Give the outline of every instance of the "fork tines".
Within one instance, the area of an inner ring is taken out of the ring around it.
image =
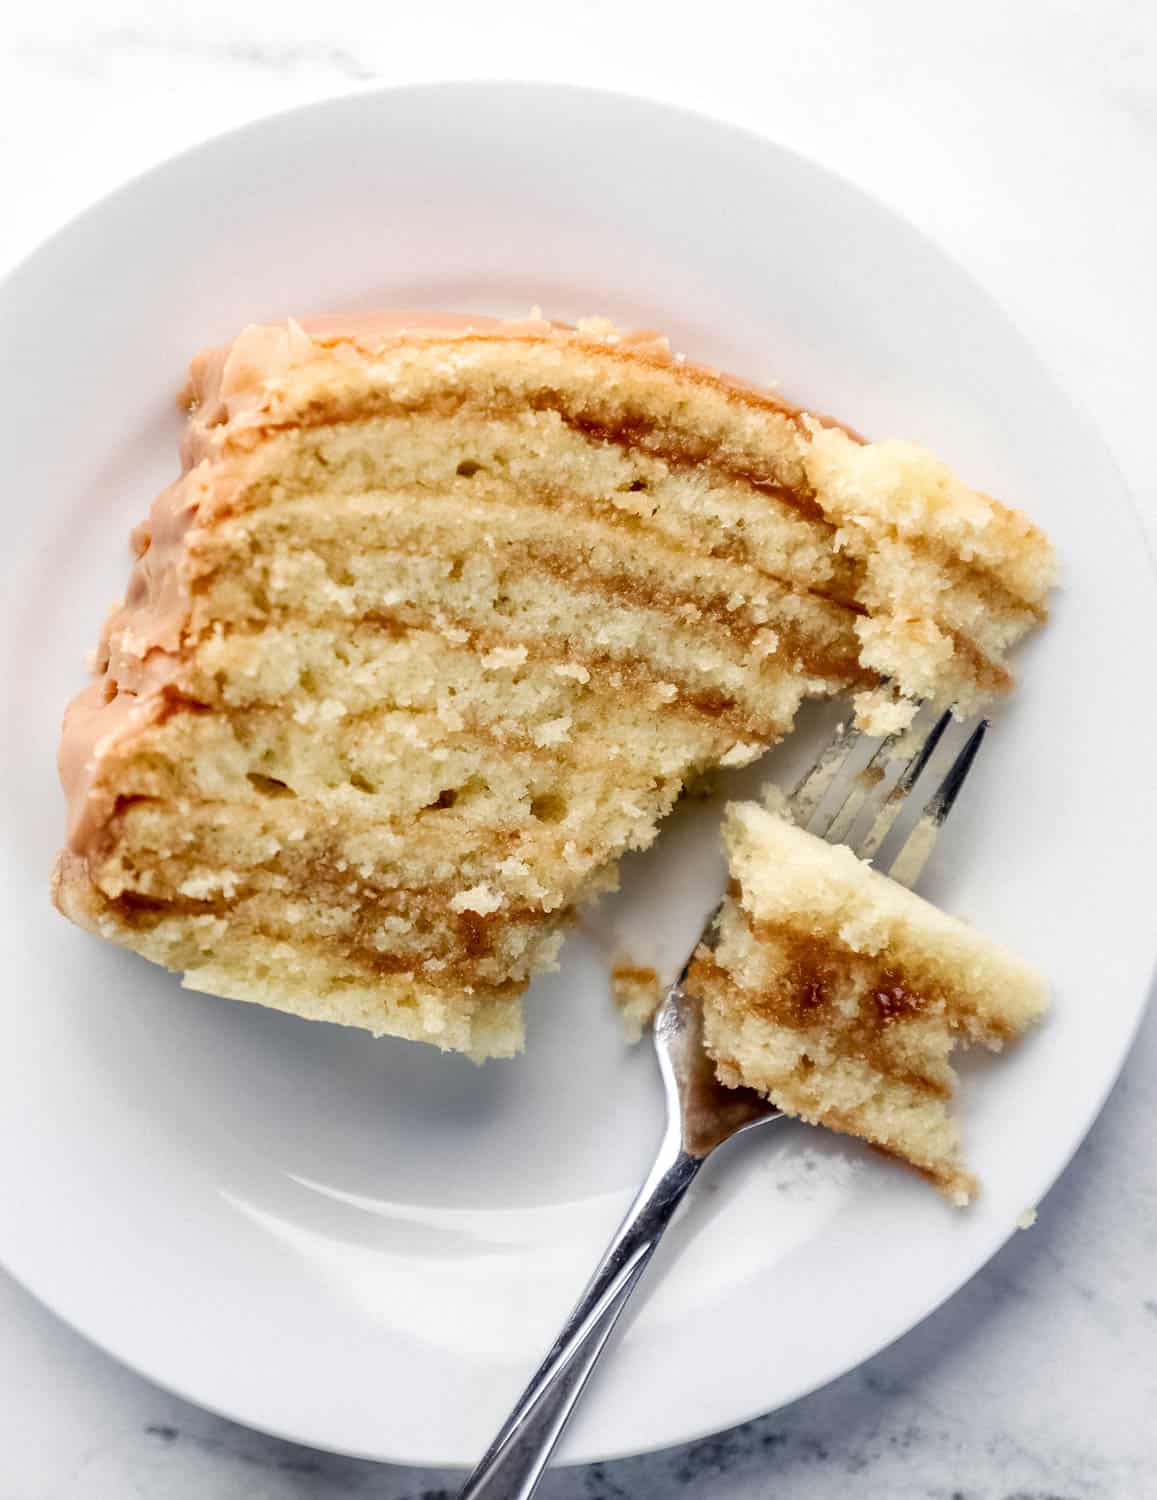
[[[842,725],[792,792],[787,802],[794,821],[832,843],[847,843],[861,859],[872,858],[884,842],[924,774],[954,717],[949,709],[922,732],[911,728],[884,738],[850,782],[844,794],[831,811],[820,812],[821,806],[856,754],[864,735],[852,725]],[[988,728],[988,720],[980,720],[933,792],[890,867],[890,877],[909,887],[918,879],[935,844],[937,835],[955,803]],[[891,765],[899,759],[904,760],[898,776],[881,801],[859,841],[849,838],[874,793],[887,779]]]

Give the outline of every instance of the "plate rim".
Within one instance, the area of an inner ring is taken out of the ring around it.
[[[642,89],[608,88],[532,77],[466,76],[398,83],[375,79],[308,101],[279,108],[199,138],[140,169],[87,202],[8,265],[0,278],[0,301],[6,299],[25,273],[90,219],[145,188],[177,163],[249,135],[276,129],[280,123],[361,101],[416,95],[501,93],[513,90],[545,96],[571,95],[596,106],[604,100],[677,116],[699,127],[784,154],[900,225],[951,270],[987,307],[1031,361],[1039,378],[1080,424],[1084,446],[1096,448],[1100,462],[1113,477],[1142,549],[1151,586],[1157,582],[1157,553],[1138,503],[1113,450],[1092,415],[1002,303],[954,253],[890,203],[865,188],[851,176],[770,132]],[[90,1332],[82,1316],[61,1311],[36,1285],[36,1276],[11,1268],[0,1243],[0,1267],[51,1314],[134,1374],[211,1414],[285,1441],[355,1458],[414,1467],[465,1468],[432,1455],[385,1459],[380,1452],[334,1445],[229,1410],[185,1389],[182,1383],[122,1353],[106,1337]],[[1013,1223],[986,1240],[970,1268],[935,1295],[895,1333],[882,1339],[869,1334],[853,1353],[823,1377],[806,1383],[775,1407],[748,1406],[732,1420],[734,1427],[784,1408],[848,1374],[918,1328],[984,1269],[1017,1231]],[[1039,1195],[1042,1201],[1070,1165],[1115,1088],[1157,990],[1157,942],[1155,938],[1144,994],[1123,1034],[1101,1088],[1091,1097],[1068,1151],[1058,1159]],[[558,1468],[613,1461],[698,1441],[724,1429],[712,1425],[688,1429],[681,1438],[659,1445],[567,1452],[555,1462]],[[1144,648],[1157,666],[1157,639]]]

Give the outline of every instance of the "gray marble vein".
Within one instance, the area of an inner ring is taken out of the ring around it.
[[[111,59],[119,63],[155,59],[202,68],[237,67],[285,77],[305,73],[312,78],[328,75],[339,81],[364,82],[376,76],[378,71],[345,46],[321,40],[288,41],[236,36],[190,36],[171,31],[124,28],[99,29],[49,41],[42,39],[27,41],[18,48],[30,58],[83,74],[93,74]]]

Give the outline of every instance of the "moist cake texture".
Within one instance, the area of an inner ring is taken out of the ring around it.
[[[685,985],[703,1004],[705,1044],[725,1085],[754,1087],[786,1112],[864,1139],[917,1167],[957,1204],[967,1203],[977,1187],[962,1158],[959,1127],[948,1108],[958,1080],[949,1060],[957,1044],[980,1044],[997,1051],[1042,1016],[1048,1000],[1042,976],[1014,955],[857,859],[847,847],[832,846],[755,803],[731,804],[724,826],[733,886],[723,909],[717,943],[697,952]]]
[[[690,775],[751,760],[788,731],[803,699],[857,692],[878,715],[881,691],[969,705],[1008,687],[1007,648],[1042,615],[1054,565],[1047,541],[1020,515],[962,485],[929,456],[904,444],[871,444],[774,396],[676,358],[658,335],[623,335],[609,325],[383,315],[256,327],[192,363],[182,472],[134,535],[136,561],[124,601],[105,623],[92,684],[69,707],[60,754],[70,833],[53,878],[56,903],[73,921],[182,973],[194,988],[490,1057],[521,1046],[520,994],[533,974],[552,965],[571,912],[613,884],[616,858],[649,842]]]

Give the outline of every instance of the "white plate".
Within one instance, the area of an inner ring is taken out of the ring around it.
[[[1152,577],[1141,537],[1107,453],[1002,315],[936,248],[846,183],[768,142],[694,116],[632,99],[562,88],[461,84],[350,96],[256,124],[178,158],[100,203],[38,252],[1,289],[7,580],[0,611],[4,682],[15,715],[4,728],[2,926],[8,996],[0,1061],[0,1258],[35,1294],[99,1344],[168,1388],[250,1424],[324,1448],[403,1461],[466,1463],[478,1454],[563,1315],[639,1178],[658,1133],[659,1106],[653,1059],[620,1043],[597,939],[581,931],[569,941],[561,974],[533,987],[527,1055],[478,1070],[460,1058],[182,992],[173,977],[77,932],[49,909],[45,880],[63,821],[53,762],[58,720],[104,609],[124,583],[127,531],[174,469],[179,424],[172,400],[189,353],[256,318],[373,305],[586,315],[663,327],[696,356],[786,387],[870,433],[923,439],[975,483],[1026,507],[1057,539],[1066,569],[1052,624],[1021,656],[1025,683],[984,753],[935,871],[931,894],[1047,969],[1056,986],[1056,1017],[1004,1061],[971,1069],[962,1107],[968,1150],[986,1185],[977,1207],[957,1214],[906,1172],[805,1127],[781,1126],[717,1161],[676,1234],[680,1242],[600,1377],[567,1440],[566,1458],[588,1459],[667,1445],[781,1405],[849,1368],[909,1328],[979,1268],[1050,1185],[1097,1113],[1139,1020],[1154,955],[1151,862],[1157,810],[1146,758],[1155,741]],[[714,873],[710,808],[679,821],[608,917],[636,930],[636,952],[686,941]],[[637,895],[655,880],[664,938]]]

